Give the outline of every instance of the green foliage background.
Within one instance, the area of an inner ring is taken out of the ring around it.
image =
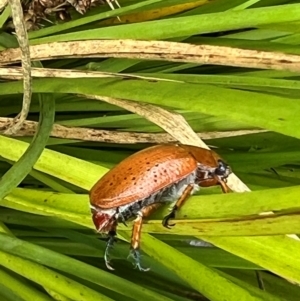
[[[43,61],[43,67],[114,72],[180,80],[180,83],[162,81],[154,82],[138,79],[125,81],[121,78],[77,79],[50,78],[33,80],[33,97],[29,119],[41,121],[36,137],[0,137],[0,276],[0,300],[129,300],[300,300],[300,291],[298,286],[287,281],[300,283],[299,241],[285,235],[299,232],[300,136],[299,73],[283,71],[179,63],[108,58],[91,60],[75,59]],[[169,208],[162,208],[144,225],[142,241],[143,264],[152,268],[148,274],[134,270],[127,259],[130,227],[120,226],[120,240],[113,251],[115,272],[106,271],[103,260],[104,240],[94,232],[89,210],[88,190],[109,169],[131,153],[147,145],[127,145],[87,142],[68,139],[48,138],[53,122],[63,125],[124,131],[158,133],[163,131],[141,117],[109,104],[77,97],[77,93],[115,97],[161,105],[181,113],[196,132],[228,131],[262,128],[269,132],[208,140],[207,144],[218,147],[217,151],[232,167],[234,171],[251,189],[252,193],[221,195],[218,188],[203,189],[199,195],[193,196],[178,215],[177,225],[172,230],[162,229],[161,220]],[[121,38],[169,40],[299,54],[300,4],[296,1],[271,0],[253,1],[237,0],[231,1],[215,0],[191,9],[171,13],[174,6],[188,3],[182,0],[138,1],[123,0],[121,9],[107,12],[107,7],[99,7],[83,17],[74,14],[74,21],[50,26],[29,34],[31,44],[88,39],[112,39]],[[22,81],[4,81],[0,83],[0,117],[15,116],[21,109]],[[136,23],[112,25],[100,21],[113,16],[130,14],[140,17]],[[18,46],[15,37],[2,32],[0,36],[0,50]],[[143,13],[152,9],[171,11],[169,15],[148,21]],[[216,246],[212,248],[194,247],[189,242],[196,239],[202,239]],[[274,215],[261,218],[253,218],[257,213],[274,210]],[[265,291],[258,289],[256,270],[264,281]],[[4,23],[9,14],[6,9],[0,16],[0,24]]]

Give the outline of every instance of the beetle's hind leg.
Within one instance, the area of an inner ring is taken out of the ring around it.
[[[109,236],[107,241],[105,250],[104,255],[104,259],[106,267],[110,270],[114,270],[110,263],[110,256],[109,254],[112,249],[114,244],[116,240],[115,235],[116,237],[116,229],[109,231],[108,236]]]
[[[172,229],[170,228],[176,224],[169,224],[169,220],[175,218],[175,212],[181,208],[187,199],[191,194],[194,188],[194,186],[190,184],[185,188],[185,189],[182,194],[177,201],[169,214],[165,216],[162,222],[163,226],[167,228]]]
[[[143,217],[147,217],[159,207],[162,205],[158,203],[155,203],[141,209],[138,213],[137,217],[134,221],[134,222],[131,239],[131,248],[130,253],[128,257],[132,257],[134,259],[134,263],[135,267],[139,269],[141,271],[147,271],[150,269],[148,268],[144,268],[141,266],[140,259],[141,256],[139,251],[140,247],[141,229],[142,229]]]

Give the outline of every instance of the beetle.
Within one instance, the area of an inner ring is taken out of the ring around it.
[[[92,218],[97,231],[109,234],[104,255],[105,263],[108,269],[114,270],[110,263],[109,252],[115,241],[117,226],[120,221],[126,225],[126,221],[135,218],[132,231],[130,256],[134,258],[135,267],[142,271],[149,270],[142,267],[140,261],[140,239],[143,218],[147,217],[160,206],[165,203],[175,203],[168,215],[164,217],[162,223],[164,227],[170,228],[176,224],[170,224],[169,220],[175,218],[175,214],[189,197],[202,187],[220,185],[223,192],[227,194],[230,190],[226,183],[227,178],[231,172],[231,168],[213,151],[190,145],[176,144],[164,144],[148,147],[128,157],[105,174],[92,188],[89,193]]]

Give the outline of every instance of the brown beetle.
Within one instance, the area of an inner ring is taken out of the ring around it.
[[[224,193],[231,191],[226,184],[226,179],[231,172],[230,167],[213,151],[194,146],[182,145],[158,145],[147,148],[132,155],[121,162],[104,175],[93,187],[90,192],[90,201],[93,221],[98,232],[108,233],[109,237],[105,251],[104,257],[107,268],[112,270],[109,259],[109,251],[115,240],[116,230],[118,222],[124,222],[135,217],[131,240],[131,250],[130,255],[134,258],[136,267],[143,271],[148,270],[141,267],[139,249],[142,224],[143,217],[147,217],[162,204],[176,202],[171,211],[162,221],[163,226],[169,228],[175,224],[169,224],[169,220],[175,217],[175,213],[184,203],[189,196],[198,190],[200,186],[205,187],[220,185]]]

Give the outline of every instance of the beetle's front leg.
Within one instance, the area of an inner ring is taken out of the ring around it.
[[[231,192],[231,190],[228,186],[224,180],[222,180],[218,179],[218,181],[221,187],[223,193],[227,193]]]
[[[175,204],[170,213],[171,214],[166,215],[163,220],[162,223],[164,227],[171,229],[171,227],[175,225],[176,224],[169,224],[169,220],[172,218],[175,218],[175,215],[176,211],[180,209],[188,198],[192,192],[194,187],[191,184],[187,186],[182,194]]]
[[[206,179],[201,181],[200,184],[201,187],[210,187],[219,184],[221,187],[223,193],[230,193],[231,191],[231,190],[226,183],[225,180],[220,179],[216,174],[213,178]]]
[[[139,253],[140,245],[141,232],[142,226],[143,218],[148,216],[153,212],[159,207],[162,205],[158,203],[156,203],[148,206],[139,211],[137,217],[134,221],[134,222],[131,239],[131,250],[129,256],[133,258],[135,262],[135,267],[136,267],[141,271],[147,271],[150,269],[148,268],[143,268],[140,263],[140,251]]]

